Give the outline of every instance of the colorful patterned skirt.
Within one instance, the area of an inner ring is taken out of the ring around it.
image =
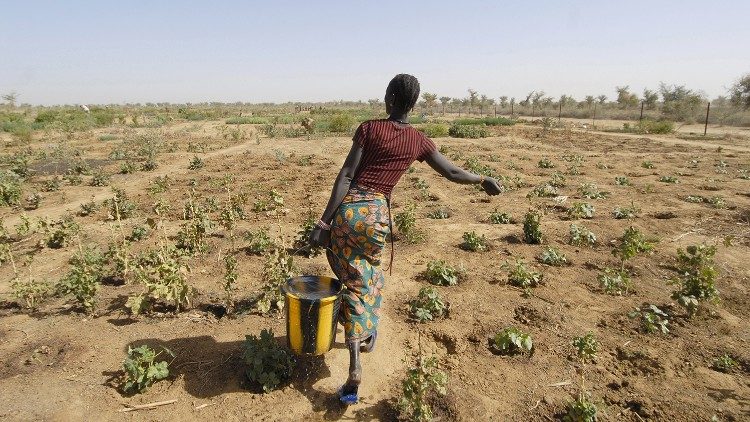
[[[390,230],[388,202],[383,194],[353,186],[346,195],[335,216],[331,225],[331,243],[327,255],[330,266],[338,278],[346,287],[343,297],[340,318],[344,325],[346,342],[367,339],[377,328],[380,316],[381,292],[384,286],[384,275],[381,269],[381,254]]]

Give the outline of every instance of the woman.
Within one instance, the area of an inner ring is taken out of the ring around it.
[[[380,314],[381,292],[384,286],[384,277],[381,267],[381,254],[390,230],[390,193],[400,178],[414,161],[425,161],[436,171],[451,181],[462,184],[480,184],[488,195],[498,195],[502,190],[495,179],[470,173],[454,165],[441,154],[431,140],[408,124],[408,115],[419,98],[420,89],[418,80],[412,75],[398,74],[390,81],[384,98],[388,119],[366,121],[359,126],[353,138],[353,144],[335,182],[329,202],[309,240],[312,245],[328,245],[327,258],[333,271],[346,287],[340,318],[344,325],[345,336],[350,355],[349,377],[338,393],[342,404],[355,404],[358,400],[358,389],[362,376],[359,352],[371,352],[375,345]]]

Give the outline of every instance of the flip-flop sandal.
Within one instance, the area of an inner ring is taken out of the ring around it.
[[[369,353],[373,351],[375,347],[377,338],[377,330],[374,330],[371,335],[366,341],[361,343],[360,351],[364,353]]]
[[[347,394],[343,394],[343,390],[344,386],[343,386],[338,389],[337,394],[341,403],[347,406],[357,404],[358,402],[358,389],[353,393]]]

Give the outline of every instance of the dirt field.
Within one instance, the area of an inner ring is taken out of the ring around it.
[[[192,307],[173,316],[169,313],[130,318],[123,303],[142,288],[132,284],[103,284],[95,316],[86,316],[63,298],[53,298],[32,312],[22,308],[11,295],[9,265],[0,266],[0,381],[0,420],[393,420],[404,374],[419,352],[436,354],[449,377],[447,396],[435,403],[439,420],[557,420],[580,388],[581,373],[603,420],[718,421],[750,420],[750,305],[750,180],[739,178],[741,169],[750,170],[750,145],[740,134],[715,141],[685,140],[672,137],[608,134],[566,130],[544,133],[540,128],[520,125],[495,129],[492,138],[434,140],[464,161],[471,156],[509,177],[519,176],[527,186],[490,198],[473,188],[452,184],[421,163],[403,178],[393,194],[394,215],[411,202],[417,203],[417,227],[428,235],[423,243],[396,242],[393,273],[386,276],[385,305],[377,351],[363,357],[362,403],[345,409],[338,406],[334,393],[347,376],[348,354],[341,342],[322,359],[301,360],[290,384],[265,395],[246,384],[241,356],[244,336],[270,327],[280,339],[285,335],[284,320],[247,313],[219,319],[209,305],[220,301],[223,264],[218,257],[230,244],[220,226],[209,239],[209,251],[191,260],[190,284],[198,290]],[[165,231],[172,236],[178,231],[182,207],[194,178],[197,197],[223,200],[225,193],[216,182],[229,173],[253,201],[274,188],[283,196],[287,213],[276,218],[246,210],[248,218],[237,223],[240,232],[266,226],[280,230],[289,245],[309,209],[320,214],[350,143],[349,138],[270,139],[252,134],[237,142],[222,139],[220,121],[173,125],[156,131],[168,142],[176,142],[177,151],[160,154],[156,171],[112,176],[111,186],[122,187],[138,206],[135,216],[124,221],[127,230],[153,216],[151,207],[160,197],[172,205]],[[721,303],[708,305],[692,320],[670,297],[677,249],[704,242],[718,245],[716,257]],[[122,396],[115,385],[128,345],[144,344],[166,346],[176,353],[169,378],[136,397]],[[420,325],[409,319],[408,303],[427,282],[420,275],[434,258],[466,269],[458,286],[438,288],[451,307],[449,317]],[[629,295],[615,296],[602,293],[596,276],[606,266],[619,266],[611,246],[630,225],[659,240],[653,254],[637,256],[630,264],[635,288]],[[567,206],[581,200],[578,186],[589,182],[610,193],[607,199],[587,200],[597,208],[593,219],[578,221],[598,235],[598,246],[591,248],[569,246]],[[57,219],[92,199],[99,203],[112,196],[111,187],[92,187],[85,184],[45,193],[39,209],[26,212],[30,216]],[[130,133],[109,130],[75,136],[64,145],[116,174],[119,164],[106,158]],[[538,206],[547,210],[541,221],[547,244],[557,247],[572,261],[568,267],[549,267],[535,260],[546,245],[524,244],[521,220],[526,210]],[[20,273],[56,282],[67,270],[67,262],[78,247],[74,244],[58,249],[42,248]],[[532,355],[497,356],[488,347],[488,338],[509,325],[530,332],[536,349]],[[545,282],[528,297],[508,283],[503,263],[518,258],[544,273]],[[670,334],[644,334],[628,313],[647,302],[671,313]],[[250,298],[262,286],[263,257],[239,253],[239,300]],[[113,236],[105,209],[75,220],[83,227],[84,243],[105,246]],[[572,338],[593,331],[601,343],[597,359],[583,366],[573,356]],[[560,171],[568,182],[560,191],[568,200],[526,199],[527,192]],[[63,173],[70,163],[49,159],[32,164],[38,171],[32,186]],[[459,248],[463,233],[473,230],[488,237],[490,251],[470,253]],[[296,259],[303,273],[331,275],[324,257]],[[14,241],[11,248],[18,261],[35,249],[41,234]],[[737,359],[739,367],[727,374],[712,369],[713,359],[726,353]],[[176,403],[150,410],[120,414],[124,406],[176,399]],[[173,181],[167,193],[151,194],[146,189],[155,177],[165,175]],[[636,219],[613,219],[612,209],[632,203],[640,209]],[[506,225],[489,224],[488,215],[495,209],[506,211],[518,222]],[[724,198],[724,208],[684,201],[687,195]],[[8,230],[20,222],[20,209],[0,208]],[[435,200],[422,200],[414,178],[424,178]],[[134,245],[135,252],[154,247],[160,241],[154,233]],[[428,211],[448,207],[452,216],[444,221],[426,218]],[[190,171],[187,164],[195,154],[204,160],[205,168]],[[53,137],[33,146],[51,151],[60,143]],[[567,172],[575,156],[582,158],[578,176]],[[207,145],[207,152],[187,152],[189,143]],[[537,161],[547,157],[556,168],[538,168]],[[627,176],[632,186],[616,185],[615,176]],[[660,183],[660,176],[676,176],[678,184]],[[97,140],[104,133],[117,135],[115,140]],[[640,167],[643,161],[652,161],[653,169]]]

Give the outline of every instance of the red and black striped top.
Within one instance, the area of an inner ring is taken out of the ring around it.
[[[391,120],[383,119],[363,122],[356,130],[353,140],[364,149],[363,155],[353,181],[357,185],[371,188],[389,197],[393,188],[412,163],[416,160],[422,162],[436,149],[435,144],[422,133],[409,125],[404,125]]]

